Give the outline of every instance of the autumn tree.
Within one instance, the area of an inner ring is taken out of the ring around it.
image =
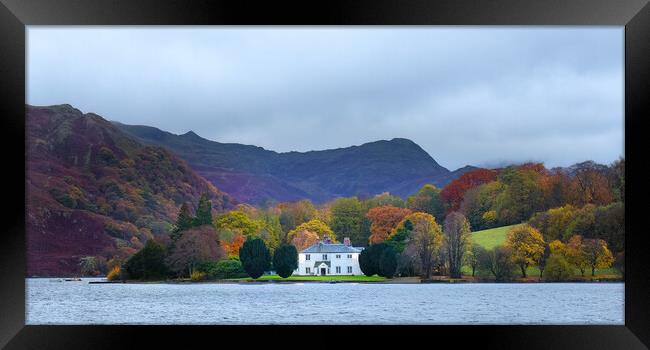
[[[565,249],[567,260],[573,265],[579,269],[583,277],[586,270],[589,266],[588,260],[587,260],[585,247],[582,236],[578,235],[573,235],[569,240],[566,245]]]
[[[392,195],[388,192],[384,192],[373,197],[366,200],[364,204],[368,209],[370,209],[381,206],[393,206],[399,208],[406,208],[406,203],[401,197]]]
[[[213,225],[212,216],[212,204],[208,197],[205,193],[200,196],[196,213],[196,217],[194,219],[194,226],[209,225]]]
[[[280,277],[285,278],[289,277],[298,267],[298,255],[297,251],[295,247],[291,245],[281,245],[275,252],[273,256],[273,266],[275,270]]]
[[[511,255],[513,262],[521,268],[522,277],[526,278],[526,269],[530,266],[535,264],[544,252],[545,243],[540,232],[534,228],[526,224],[515,226],[510,230],[507,235],[505,246],[511,250]]]
[[[439,220],[442,220],[444,213],[444,208],[440,196],[441,190],[435,186],[430,184],[425,184],[418,192],[407,199],[407,207],[415,212],[424,212],[430,214]]]
[[[414,249],[415,253],[418,257],[421,269],[422,277],[428,279],[431,277],[432,268],[443,241],[443,235],[441,227],[436,222],[432,215],[424,213],[414,213],[409,219],[413,224],[413,229],[409,243]]]
[[[331,205],[331,216],[330,227],[338,237],[349,237],[354,244],[363,245],[367,242],[368,237],[362,230],[362,224],[364,220],[364,209],[360,201],[355,197],[349,198],[340,198],[334,201]]]
[[[263,241],[256,237],[255,239],[247,240],[240,250],[239,255],[244,269],[249,276],[254,279],[258,278],[270,267],[271,259],[270,253]]]
[[[447,212],[458,211],[463,200],[465,193],[470,189],[495,180],[497,175],[495,170],[479,168],[465,173],[445,186],[440,193],[440,197],[447,211]]]
[[[204,225],[185,231],[183,234],[172,246],[170,254],[167,258],[167,263],[174,273],[182,275],[186,270],[190,276],[199,264],[208,261],[217,261],[224,257],[225,253],[218,243],[218,235],[212,226],[208,225]]]
[[[450,277],[455,278],[460,278],[462,265],[466,252],[471,246],[471,232],[469,224],[465,216],[458,212],[452,212],[445,217],[444,226],[445,245],[447,254],[446,255],[449,266]]]
[[[293,234],[291,243],[295,246],[298,251],[301,251],[307,248],[316,243],[319,239],[318,234],[310,231],[306,229],[301,229]]]
[[[584,239],[584,247],[585,257],[587,264],[591,269],[591,275],[595,277],[595,269],[605,269],[610,267],[614,261],[613,255],[608,248],[606,242],[600,239]]]
[[[579,205],[590,204],[603,205],[611,203],[614,199],[609,180],[603,169],[599,168],[594,162],[588,161],[578,165],[572,180],[571,187],[574,193],[574,200]]]
[[[326,235],[334,242],[336,242],[336,235],[328,225],[319,219],[313,219],[309,221],[301,224],[289,232],[287,236],[289,240],[293,241],[293,237],[299,232],[304,231],[308,231],[317,234],[320,239],[324,239]]]
[[[277,206],[281,211],[279,218],[279,222],[284,232],[289,232],[299,225],[316,218],[316,209],[310,200],[305,199],[294,203],[282,203]]]
[[[473,188],[466,191],[459,210],[466,216],[473,230],[481,230],[496,227],[498,224],[496,209],[496,199],[498,195],[504,191],[504,185],[498,181],[493,181]]]
[[[247,238],[254,238],[258,236],[259,232],[265,225],[261,222],[250,218],[242,211],[233,210],[223,214],[218,217],[215,223],[215,226],[218,231],[225,230],[229,230],[243,234]]]
[[[506,224],[514,224],[522,222],[530,218],[532,214],[543,209],[543,195],[538,184],[539,177],[541,176],[538,171],[532,170],[520,169],[516,167],[509,167],[501,171],[498,176],[499,181],[504,184],[504,191],[497,196],[495,206],[499,222]]]
[[[366,215],[370,219],[371,223],[370,229],[371,233],[369,240],[370,245],[382,242],[387,238],[389,234],[407,215],[411,214],[411,210],[403,208],[398,208],[391,205],[386,206],[381,206],[370,209]]]
[[[238,257],[239,251],[243,245],[246,239],[244,235],[240,233],[234,233],[229,240],[222,240],[220,241],[226,253],[229,258]]]

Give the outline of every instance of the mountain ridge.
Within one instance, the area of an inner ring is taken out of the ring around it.
[[[415,192],[427,182],[442,187],[452,180],[476,167],[467,166],[451,171],[442,166],[416,143],[406,138],[393,138],[389,140],[378,140],[357,145],[321,150],[279,152],[252,145],[233,143],[223,143],[203,138],[191,130],[179,135],[150,126],[125,124],[113,121],[115,125],[144,143],[165,147],[187,161],[197,172],[217,186],[241,201],[256,204],[267,200],[290,201],[307,198],[315,202],[323,202],[334,198],[358,195],[371,195],[388,192],[405,197]]]

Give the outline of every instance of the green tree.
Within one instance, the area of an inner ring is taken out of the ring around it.
[[[180,208],[175,227],[171,235],[172,240],[176,241],[180,236],[182,231],[190,229],[193,225],[193,219],[190,212],[189,207],[187,203],[183,203]]]
[[[148,240],[145,245],[144,248],[129,258],[124,264],[124,270],[128,274],[129,278],[133,279],[148,280],[164,278],[167,274],[167,267],[165,263],[165,249],[153,240]]]
[[[334,201],[331,206],[331,216],[330,227],[338,237],[349,237],[353,244],[358,245],[365,245],[369,237],[362,232],[362,226],[365,216],[364,209],[359,199],[355,197],[350,198],[340,198]]]
[[[391,248],[388,244],[384,243],[377,243],[369,246],[363,249],[359,257],[359,263],[361,271],[367,276],[371,276],[376,274],[380,274],[380,262],[383,254],[386,249]]]
[[[80,262],[81,274],[85,276],[90,275],[94,276],[98,274],[98,265],[97,258],[93,256],[86,256],[81,258],[80,257]]]
[[[199,201],[196,214],[196,218],[194,220],[194,226],[209,225],[213,225],[212,216],[212,204],[209,200],[206,194],[202,194]]]
[[[572,269],[571,264],[567,261],[565,257],[560,254],[551,254],[547,260],[545,269],[544,280],[553,281],[563,281],[567,280],[571,277],[572,273]]]
[[[379,260],[378,271],[378,275],[388,278],[392,278],[395,274],[397,267],[397,254],[392,246],[386,245],[382,252]]]
[[[298,268],[298,254],[296,248],[292,245],[281,245],[275,252],[273,258],[273,265],[275,270],[280,277],[286,278],[292,275],[293,271]]]
[[[425,184],[416,194],[408,197],[407,202],[407,207],[415,212],[424,212],[430,214],[438,220],[442,220],[444,216],[444,208],[440,198],[440,194],[441,190],[435,186],[430,184]]]
[[[270,267],[271,259],[270,253],[262,239],[256,238],[255,239],[247,240],[243,245],[239,252],[239,256],[245,271],[251,278],[256,279],[260,277]]]

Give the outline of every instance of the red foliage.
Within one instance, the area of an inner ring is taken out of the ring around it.
[[[403,208],[399,208],[389,205],[385,206],[381,206],[373,208],[368,211],[367,216],[372,222],[370,230],[371,230],[371,235],[368,241],[372,244],[383,242],[388,236],[392,229],[393,229],[407,216],[412,213],[410,209]]]
[[[497,175],[497,170],[479,168],[466,173],[451,182],[441,190],[440,196],[447,209],[447,213],[459,210],[461,204],[464,196],[467,191],[472,188],[495,180]]]

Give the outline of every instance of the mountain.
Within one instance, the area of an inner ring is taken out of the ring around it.
[[[415,193],[423,184],[430,183],[441,187],[474,167],[467,166],[452,172],[441,166],[425,151],[411,140],[400,138],[372,142],[350,147],[317,151],[279,153],[255,146],[232,143],[221,143],[205,139],[191,131],[181,135],[177,135],[148,126],[129,125],[113,122],[116,126],[147,144],[165,147],[184,159],[199,174],[240,201],[256,204],[270,199],[278,201],[291,201],[307,198],[315,202],[323,202],[337,197],[359,195],[372,195],[384,192],[405,196]]]
[[[211,199],[215,213],[231,207],[235,201],[196,173],[183,161],[164,148],[145,145],[96,114],[84,114],[69,105],[37,107],[27,105],[26,110],[26,201],[27,275],[78,275],[80,257],[93,256],[98,264],[105,264],[111,259],[123,259],[138,250],[148,238],[168,236],[170,225],[175,221],[180,205],[185,201],[196,205],[201,194],[205,193]]]

